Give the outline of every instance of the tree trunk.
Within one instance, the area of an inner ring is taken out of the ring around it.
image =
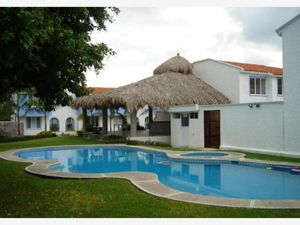
[[[47,113],[48,112],[44,111],[44,116],[45,124],[44,122],[45,126],[44,128],[46,133],[47,129]]]
[[[19,107],[17,110],[17,120],[18,132],[18,136],[20,136],[20,132],[21,134],[20,129],[20,116]]]

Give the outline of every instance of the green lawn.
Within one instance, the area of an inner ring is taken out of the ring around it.
[[[1,159],[0,162],[0,217],[106,217],[110,218],[117,217],[137,217],[141,218],[158,217],[211,217],[216,218],[221,217],[225,218],[230,217],[300,217],[300,209],[287,210],[281,209],[276,210],[268,209],[250,209],[210,206],[180,202],[157,197],[143,192],[138,189],[128,181],[120,179],[90,179],[86,180],[74,179],[57,179],[41,177],[29,174],[24,171],[24,167],[29,164],[6,161]],[[94,140],[87,140],[77,137],[58,137],[52,138],[34,140],[19,142],[0,144],[1,151],[17,148],[33,147],[54,145],[75,144],[93,144],[101,142]]]

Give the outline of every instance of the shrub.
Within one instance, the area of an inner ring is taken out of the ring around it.
[[[89,124],[87,124],[86,127],[86,131],[89,132],[93,132],[94,129],[93,125]]]
[[[115,140],[124,139],[122,140],[126,139],[126,137],[119,135],[106,135],[108,136],[104,136],[103,139],[106,140]]]
[[[126,137],[118,135],[107,135],[109,136],[105,136],[100,140],[105,144],[113,144],[122,143],[126,143]]]
[[[84,134],[83,130],[79,130],[78,129],[77,134],[79,137],[83,137],[83,132]]]
[[[98,128],[93,128],[93,132],[92,130],[93,134],[99,134],[100,133],[100,129]]]
[[[43,131],[39,133],[38,132],[37,136],[42,137],[54,137],[57,135],[51,131]]]
[[[170,144],[162,142],[149,141],[145,141],[131,140],[126,140],[126,144],[129,145],[144,145],[155,146],[170,147]]]
[[[8,137],[0,138],[0,143],[4,143],[13,142],[22,141],[31,140],[35,139],[48,138],[49,136],[41,136],[35,135],[32,135],[28,136],[22,136]],[[51,136],[49,137],[54,137],[56,136],[54,133],[55,136]]]
[[[59,128],[58,124],[51,124],[50,126],[50,130],[54,132],[56,132],[60,129]]]

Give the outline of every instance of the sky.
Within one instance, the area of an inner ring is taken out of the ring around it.
[[[213,8],[197,7],[149,8],[130,7],[121,9],[120,15],[114,16],[114,23],[107,23],[107,31],[95,31],[90,35],[93,43],[104,42],[118,54],[104,60],[105,65],[98,75],[92,70],[86,71],[87,86],[92,87],[119,87],[153,75],[153,70],[162,63],[178,53],[192,63],[196,61],[208,58],[219,60],[235,61],[239,62],[261,64],[278,67],[282,67],[282,55],[281,38],[276,34],[275,30],[300,12],[300,8]]]

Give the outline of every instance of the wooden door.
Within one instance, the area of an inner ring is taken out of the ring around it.
[[[220,111],[218,110],[214,110],[212,111],[204,111],[204,134],[205,138],[204,140],[204,144],[206,148],[219,148],[220,146]]]

